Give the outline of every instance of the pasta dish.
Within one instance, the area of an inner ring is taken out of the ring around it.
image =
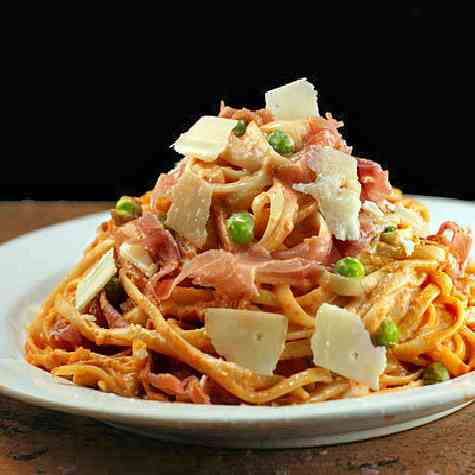
[[[449,220],[430,231],[428,209],[390,185],[387,171],[374,161],[355,157],[339,131],[343,124],[327,113],[320,116],[315,87],[303,78],[267,92],[263,110],[237,109],[221,104],[218,116],[203,116],[173,144],[180,159],[172,171],[160,175],[154,189],[139,197],[121,197],[78,263],[47,297],[29,328],[25,348],[27,362],[79,385],[132,398],[201,404],[289,405],[363,396],[440,383],[475,370],[475,263],[469,261],[472,241],[471,231]]]

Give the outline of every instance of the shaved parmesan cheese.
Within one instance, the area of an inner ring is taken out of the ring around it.
[[[407,257],[411,256],[414,252],[415,248],[415,245],[413,241],[408,239],[404,239],[404,238],[399,240],[402,246]]]
[[[365,229],[366,237],[370,240],[384,231],[387,227],[392,226],[396,227],[400,222],[399,217],[392,213],[385,214],[375,202],[369,201],[364,201],[361,208],[362,208],[359,216],[360,226],[361,228]]]
[[[414,230],[417,236],[424,238],[428,236],[429,232],[429,225],[424,220],[420,214],[414,210],[402,207],[397,207],[395,210],[396,215],[400,217],[401,223],[411,226]]]
[[[415,244],[413,240],[415,235],[415,230],[411,227],[407,227],[409,228],[398,229],[396,233],[396,244],[399,244],[403,249],[407,257],[411,256],[414,252],[415,248]]]
[[[117,270],[114,259],[113,248],[106,252],[97,263],[93,267],[86,276],[81,279],[77,286],[75,296],[75,306],[77,310],[82,311],[87,304],[95,297],[97,296],[107,283],[117,272]]]
[[[174,146],[175,151],[184,155],[198,158],[204,161],[214,161],[227,147],[232,130],[237,124],[236,120],[222,118],[211,116],[203,116],[186,132],[180,135]]]
[[[172,196],[172,203],[168,211],[167,216],[166,224],[197,247],[201,248],[205,245],[207,238],[207,225],[210,214],[210,208],[212,196],[212,186],[202,179],[194,174],[191,170],[186,170],[177,182],[173,189]]]
[[[142,271],[147,277],[152,277],[157,270],[157,265],[153,261],[146,249],[142,245],[138,244],[131,244],[124,242],[119,249],[119,255]]]
[[[359,212],[361,207],[360,195],[361,191],[361,186],[358,180],[356,159],[346,154],[326,146],[317,152],[315,161],[311,165],[318,174],[315,182],[308,184],[297,184],[293,186],[295,190],[312,195],[319,203],[320,211],[333,235],[340,240],[358,240],[360,236]]]
[[[316,328],[311,340],[311,346],[315,365],[325,368],[350,379],[369,386],[374,390],[379,390],[379,377],[384,371],[386,367],[386,349],[382,347],[374,347],[369,334],[359,316],[351,312],[333,305],[324,303],[318,310],[315,323]]]
[[[392,203],[386,200],[384,200],[383,203],[384,208],[389,211],[394,212],[396,210],[396,206]]]
[[[368,201],[364,201],[362,205],[362,209],[366,211],[374,217],[377,218],[384,218],[384,214],[381,210],[376,203],[366,200]]]
[[[240,310],[220,308],[206,310],[206,330],[216,351],[227,360],[249,369],[258,374],[271,375],[275,369],[281,353],[284,349],[287,331],[288,321],[285,316],[259,311]]]
[[[305,79],[305,78],[295,81],[278,88],[265,92],[266,108],[270,110],[276,119],[288,120],[303,119],[313,116],[318,116],[317,92],[312,84]]]

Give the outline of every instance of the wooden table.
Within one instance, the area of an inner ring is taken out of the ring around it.
[[[190,447],[160,442],[119,431],[92,419],[54,412],[34,407],[0,396],[0,474],[107,475],[152,473],[157,474],[180,474],[203,473],[232,475],[257,474],[293,475],[298,474],[398,474],[423,475],[436,473],[464,475],[475,474],[475,404],[449,417],[414,430],[364,442],[313,449],[265,451],[251,450],[231,450]],[[58,202],[54,203],[18,202],[14,203],[0,203],[0,242],[40,227],[111,207],[109,203],[86,203]]]

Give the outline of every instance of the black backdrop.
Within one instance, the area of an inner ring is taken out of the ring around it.
[[[0,199],[115,199],[122,194],[139,194],[152,187],[159,173],[171,167],[178,158],[169,147],[179,133],[187,129],[200,115],[217,113],[220,99],[233,106],[262,107],[266,90],[304,76],[315,83],[319,92],[320,112],[328,111],[345,122],[344,135],[357,156],[374,159],[389,169],[392,183],[408,192],[474,199],[471,102],[473,93],[470,19],[463,12],[447,7],[408,7],[397,2],[397,6],[348,7],[343,4],[311,14],[299,8],[295,17],[283,9],[278,10],[279,20],[252,21],[251,10],[234,25],[230,23],[236,4],[229,4],[230,14],[225,22],[217,20],[212,30],[204,26],[191,29],[182,25],[170,36],[161,21],[146,37],[127,34],[90,38],[86,35],[61,41],[46,32],[25,45],[20,71],[11,71],[14,107],[7,134],[14,138],[14,152],[8,152],[3,159],[4,170],[0,175]]]

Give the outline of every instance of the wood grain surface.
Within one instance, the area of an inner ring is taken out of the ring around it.
[[[67,475],[176,474],[220,474],[229,475],[262,474],[288,475],[313,474],[345,474],[386,475],[397,474],[420,475],[475,475],[475,404],[442,420],[402,433],[362,442],[321,448],[265,451],[251,450],[231,450],[190,447],[148,439],[117,430],[92,419],[55,412],[31,406],[0,396],[0,475],[37,475],[41,474]],[[60,202],[50,203],[24,202],[14,203],[0,203],[0,243],[37,228],[108,208],[110,203],[86,203]]]

